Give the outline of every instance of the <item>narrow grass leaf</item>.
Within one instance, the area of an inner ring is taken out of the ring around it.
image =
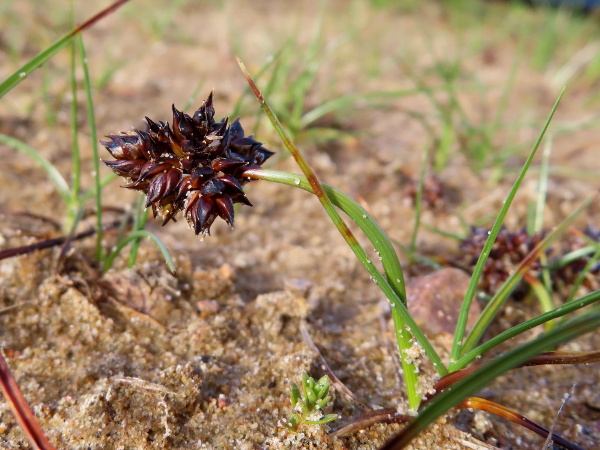
[[[174,274],[176,273],[176,268],[171,256],[166,247],[154,233],[146,230],[139,230],[131,233],[122,241],[114,249],[105,259],[103,267],[103,271],[107,271],[112,267],[114,260],[123,249],[130,243],[142,238],[150,238],[161,252],[170,271]]]
[[[68,184],[64,178],[52,164],[35,149],[16,138],[2,134],[0,134],[0,142],[10,146],[33,160],[45,171],[48,177],[53,184],[64,201],[66,205],[70,205],[71,196],[71,192]]]
[[[133,231],[143,230],[147,221],[148,216],[148,212],[145,208],[145,196],[140,196],[138,200],[135,214],[134,218]],[[136,261],[140,243],[141,243],[141,238],[132,243],[131,248],[128,264],[128,268],[133,268]]]
[[[96,260],[102,263],[103,259],[102,242],[103,237],[102,220],[102,198],[101,194],[102,188],[101,184],[98,148],[98,141],[97,137],[95,115],[93,101],[91,90],[91,84],[87,59],[83,38],[79,34],[77,42],[79,49],[84,76],[84,88],[86,96],[86,101],[88,121],[90,128],[91,145],[93,157],[95,196],[95,203],[97,231],[96,240]]]
[[[305,128],[307,127],[327,114],[346,109],[359,104],[365,106],[369,106],[383,102],[389,102],[389,99],[400,98],[420,93],[420,90],[416,88],[409,89],[371,92],[345,95],[326,102],[312,109],[304,114],[301,119],[299,125],[300,128]]]
[[[40,67],[62,48],[71,41],[73,37],[90,27],[103,18],[113,12],[121,6],[130,0],[119,0],[110,5],[106,8],[93,16],[85,22],[72,30],[49,47],[34,57],[0,84],[0,99],[27,77],[31,72]]]
[[[458,360],[463,350],[463,340],[466,328],[470,306],[492,247],[500,230],[505,217],[534,157],[537,150],[543,138],[552,118],[565,91],[563,88],[550,113],[543,128],[519,174],[500,211],[486,241],[475,267],[462,304],[456,328],[450,356],[450,365],[452,368],[452,362]]]
[[[597,265],[600,258],[600,247],[599,245],[596,251],[588,261],[585,266],[584,269],[579,272],[577,277],[571,289],[567,298],[566,303],[570,302],[574,299],[577,292],[590,271]]]

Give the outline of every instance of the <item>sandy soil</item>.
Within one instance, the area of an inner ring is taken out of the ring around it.
[[[289,382],[299,382],[304,370],[316,377],[322,374],[319,359],[303,341],[300,328],[305,327],[338,378],[367,406],[406,409],[401,377],[389,333],[388,305],[327,218],[316,199],[303,191],[258,181],[248,186],[248,195],[255,206],[237,211],[235,230],[217,222],[210,238],[200,239],[181,221],[163,228],[151,220],[147,226],[165,242],[177,264],[177,276],[171,276],[157,250],[148,242],[142,246],[136,268],[127,270],[125,254],[106,275],[95,264],[93,239],[75,242],[57,273],[58,248],[0,261],[0,346],[50,440],[60,448],[86,449],[181,448],[289,448],[376,449],[401,429],[400,425],[375,425],[346,437],[332,437],[326,427],[311,427],[294,436],[277,425],[291,414]],[[240,55],[254,73],[289,39],[293,48],[306,48],[314,33],[317,15],[323,17],[320,67],[307,97],[307,109],[348,93],[413,88],[409,70],[425,84],[441,85],[432,67],[437,58],[448,63],[461,58],[459,97],[466,115],[477,127],[490,121],[501,101],[519,45],[510,24],[502,29],[492,14],[465,28],[435,4],[425,8],[376,9],[363,2],[325,4],[320,14],[318,1],[291,7],[285,2],[270,2],[264,7],[234,1],[217,7],[190,3],[176,10],[155,1],[128,5],[85,34],[92,78],[99,135],[143,127],[142,117],[169,121],[172,102],[181,108],[201,81],[197,104],[215,87],[217,116],[228,114],[246,87],[233,56]],[[436,113],[425,95],[412,95],[374,106],[357,105],[317,123],[345,133],[332,142],[317,143],[306,134],[297,138],[320,178],[363,201],[393,239],[409,243],[415,215],[410,193],[426,149],[440,144],[414,117],[421,113],[439,130]],[[574,394],[557,422],[555,431],[589,449],[600,442],[600,400],[597,393],[598,365],[583,367],[543,367],[522,369],[503,376],[480,394],[550,427],[565,395],[577,383]],[[64,49],[47,65],[7,95],[0,104],[0,132],[15,136],[37,149],[67,177],[71,170],[69,52]],[[551,179],[544,223],[555,226],[594,188],[600,163],[595,151],[600,133],[593,127],[558,133],[567,123],[582,122],[594,115],[593,84],[580,79],[568,92],[555,118],[552,163],[557,172]],[[63,235],[64,204],[35,162],[0,144],[1,250]],[[425,205],[422,221],[447,232],[465,234],[467,225],[489,223],[515,178],[511,169],[498,181],[498,167],[476,168],[456,144],[446,169],[437,174],[443,188],[436,204]],[[553,76],[569,56],[560,55],[546,71],[532,69],[526,49],[515,78],[495,148],[498,155],[510,146],[530,147],[558,93]],[[415,448],[540,448],[543,440],[524,429],[484,413],[464,411],[442,419],[413,443]],[[67,29],[67,4],[39,10],[22,2],[9,3],[0,37],[0,80]],[[423,229],[418,238],[419,253],[446,259],[459,257],[458,242]],[[7,449],[28,446],[4,401],[0,405],[0,445]],[[256,137],[277,153],[268,168],[298,171],[267,123],[262,121]],[[518,230],[525,224],[527,203],[535,197],[536,171],[525,183],[506,222]],[[511,303],[490,332],[496,332],[538,313],[535,301]],[[80,114],[85,189],[91,186],[92,159],[83,99]],[[105,189],[104,205],[129,209],[138,197],[114,184]],[[460,276],[449,276],[442,301],[446,310],[458,309],[464,290]],[[358,409],[333,390],[334,400],[328,410],[343,417],[332,429],[360,414]],[[419,302],[426,305],[433,297],[418,281],[432,270],[416,265],[407,270]],[[576,350],[599,348],[600,338],[596,332],[564,347]],[[247,95],[242,123],[251,130],[258,105]],[[436,329],[435,341],[441,353],[447,351],[448,330]],[[597,203],[577,222],[580,227],[598,220]],[[309,52],[297,52],[293,70],[301,70]],[[516,168],[523,160],[522,152],[507,159],[506,166]],[[438,306],[422,307],[424,322]],[[113,245],[115,235],[108,233],[104,244]],[[106,221],[120,217],[108,210]],[[95,11],[107,2],[93,2]],[[80,228],[94,224],[91,217]]]

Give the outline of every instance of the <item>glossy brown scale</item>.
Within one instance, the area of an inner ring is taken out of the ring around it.
[[[243,128],[237,119],[230,125],[227,116],[219,122],[214,121],[213,93],[191,117],[172,106],[173,118],[171,127],[168,122],[156,122],[146,117],[147,126],[146,131],[135,130],[135,134],[108,135],[109,141],[101,142],[116,160],[103,162],[117,174],[129,180],[124,187],[140,191],[147,195],[146,207],[151,207],[155,217],[162,216],[164,226],[181,211],[196,233],[209,234],[210,227],[218,216],[230,225],[234,224],[234,204],[238,202],[252,207],[242,188],[249,180],[243,176],[246,170],[259,168],[273,154],[250,136],[245,136]]]

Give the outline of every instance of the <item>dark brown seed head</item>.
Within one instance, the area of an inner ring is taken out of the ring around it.
[[[503,227],[500,231],[491,250],[480,280],[480,289],[489,294],[493,294],[523,260],[545,236],[544,231],[529,236],[525,229],[518,231],[510,231]],[[488,236],[489,229],[473,227],[469,236],[461,243],[462,265],[470,268],[474,267],[482,251]],[[531,273],[535,274],[540,268],[540,264],[537,260],[531,267]]]
[[[178,110],[173,106],[173,126],[161,121],[157,123],[146,117],[147,125],[146,131],[135,130],[135,134],[108,135],[109,141],[100,141],[115,159],[103,162],[118,175],[127,179],[128,184],[124,187],[140,191],[147,195],[146,208],[151,206],[155,217],[161,215],[164,225],[182,211],[195,233],[209,234],[210,227],[216,218],[220,217],[233,227],[234,221],[233,203],[240,203],[252,206],[242,188],[249,180],[243,177],[244,170],[258,168],[273,154],[251,136],[246,136],[238,119],[230,125],[227,117],[218,122],[214,120],[213,92],[192,117]]]

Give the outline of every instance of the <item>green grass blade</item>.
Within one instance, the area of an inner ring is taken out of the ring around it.
[[[67,182],[53,165],[34,148],[13,137],[2,134],[0,134],[0,142],[9,146],[15,149],[33,160],[44,170],[64,201],[66,205],[70,205],[71,196],[71,192]]]
[[[260,68],[254,76],[255,80],[259,80],[268,69],[274,64],[274,69],[265,89],[265,94],[271,92],[269,85],[273,84],[277,73],[281,56],[288,44],[284,44],[277,52],[269,57],[265,63]],[[251,91],[250,86],[246,86],[244,90],[238,99],[229,117],[235,118],[239,117],[242,112],[244,99]],[[257,111],[262,112],[262,109]]]
[[[600,290],[586,295],[568,303],[566,303],[549,311],[509,329],[501,333],[483,344],[464,354],[455,365],[455,370],[459,370],[465,367],[474,360],[496,346],[530,329],[560,317],[564,317],[569,314],[594,303],[600,301]]]
[[[103,267],[103,271],[107,271],[112,267],[114,260],[123,249],[130,243],[142,238],[150,238],[155,244],[161,252],[170,271],[174,274],[176,273],[176,268],[171,256],[166,247],[154,233],[146,230],[139,230],[131,233],[122,241],[118,243],[114,250],[106,257]]]
[[[583,282],[586,276],[598,262],[600,255],[600,246],[598,246],[596,251],[589,260],[583,270],[581,270],[576,279],[571,289],[567,298],[566,303],[572,302],[579,288]]]
[[[519,265],[509,277],[502,285],[486,306],[473,327],[464,344],[463,352],[467,352],[475,347],[489,325],[516,285],[520,280],[537,257],[547,249],[557,238],[561,236],[583,210],[588,207],[598,194],[589,198],[572,213],[557,227],[541,241]],[[455,368],[451,365],[451,369]]]
[[[408,257],[411,264],[414,260],[414,256],[416,249],[418,234],[421,225],[422,201],[423,187],[424,187],[426,172],[429,161],[430,146],[429,145],[423,155],[423,159],[419,175],[418,184],[415,201],[415,216],[412,235],[410,240]]]
[[[79,35],[77,40],[84,76],[84,88],[86,95],[86,101],[88,121],[90,128],[91,145],[93,156],[95,195],[95,205],[97,230],[96,237],[96,255],[97,261],[102,262],[103,258],[102,243],[103,234],[102,229],[102,200],[101,191],[102,189],[100,177],[100,163],[98,151],[98,143],[94,108],[91,90],[91,85],[86,53],[82,37]]]
[[[301,117],[299,125],[300,129],[306,128],[314,122],[326,115],[330,113],[349,108],[359,104],[371,105],[380,102],[386,102],[394,98],[400,98],[421,93],[419,89],[414,88],[409,89],[386,91],[378,91],[374,92],[353,94],[342,96],[324,103],[310,110]]]
[[[538,300],[538,302],[541,308],[542,312],[546,312],[551,311],[554,307],[551,291],[546,288],[547,284],[543,283],[540,279],[528,274],[524,274],[524,279],[530,287],[533,293]],[[545,324],[547,332],[554,327],[555,325],[554,321],[550,321]],[[544,254],[543,252],[540,256],[540,261]],[[541,265],[544,265],[543,261]]]
[[[81,165],[80,148],[78,138],[78,134],[79,130],[77,117],[78,113],[77,93],[76,70],[76,45],[72,41],[71,46],[71,57],[70,80],[70,84],[72,97],[71,106],[71,130],[72,174],[72,184],[71,188],[73,198],[78,198],[80,193],[81,177]]]
[[[458,404],[466,397],[473,395],[485,387],[498,376],[519,365],[550,348],[572,340],[581,335],[597,329],[600,323],[600,312],[591,315],[575,318],[534,340],[513,349],[454,384],[451,388],[444,391],[431,400],[420,413],[417,418],[407,425],[401,433],[385,448],[390,449],[399,449],[406,445],[426,427],[436,419]]]
[[[204,85],[204,80],[201,80],[197,85],[193,92],[192,93],[188,98],[182,110],[182,111],[186,111],[190,109],[196,101],[198,95],[200,91]]]
[[[78,122],[78,104],[76,74],[77,55],[75,42],[71,42],[71,48],[70,85],[72,98],[71,99],[71,152],[72,156],[71,197],[68,208],[65,228],[70,230],[73,235],[78,220],[78,211],[82,209],[80,204],[81,172],[81,161],[80,148],[78,138],[79,129]],[[71,23],[73,25],[73,6],[71,1],[70,9]]]
[[[118,178],[117,174],[111,173],[101,179],[100,184],[100,189],[104,188]],[[92,187],[92,188],[83,193],[81,197],[81,203],[84,203],[93,197],[95,197],[97,192],[96,187]]]
[[[458,319],[450,356],[450,367],[453,367],[452,362],[458,360],[463,350],[463,342],[470,306],[475,293],[482,273],[492,247],[500,230],[505,217],[512,202],[523,180],[556,110],[565,91],[563,88],[552,109],[541,132],[536,141],[532,149],[502,207],[491,230],[483,249],[477,262],[463,301]]]
[[[12,89],[25,79],[28,75],[41,66],[73,39],[73,37],[90,27],[103,18],[113,12],[121,6],[130,0],[120,0],[115,2],[89,19],[85,22],[72,30],[49,47],[34,57],[0,84],[0,99]]]
[[[338,213],[329,197],[310,166],[288,136],[278,119],[251,77],[241,60],[238,57],[238,63],[262,108],[265,112],[282,141],[304,174],[313,192],[336,227],[355,255],[371,275],[376,283],[378,283],[390,301],[392,306],[398,308],[399,313],[396,317],[402,319],[403,323],[395,324],[397,341],[402,365],[405,373],[417,373],[415,366],[411,358],[407,357],[406,353],[412,346],[409,334],[416,324],[408,312],[405,305],[406,301],[403,276],[401,269],[396,275],[399,284],[403,288],[397,293],[369,260],[353,233]],[[408,401],[410,408],[417,409],[421,399],[416,393],[416,382],[407,388]],[[410,376],[404,380],[408,383],[413,381]],[[423,341],[427,341],[426,337],[421,333]],[[393,253],[393,248],[388,240],[389,247]],[[301,180],[297,179],[293,182],[299,184]],[[437,370],[445,370],[445,367],[441,367]]]
[[[147,221],[148,215],[145,205],[146,198],[144,196],[140,196],[137,203],[136,212],[134,218],[133,231],[143,230]],[[131,250],[128,263],[128,267],[132,269],[136,261],[140,243],[141,243],[141,239],[138,239],[132,243]]]

